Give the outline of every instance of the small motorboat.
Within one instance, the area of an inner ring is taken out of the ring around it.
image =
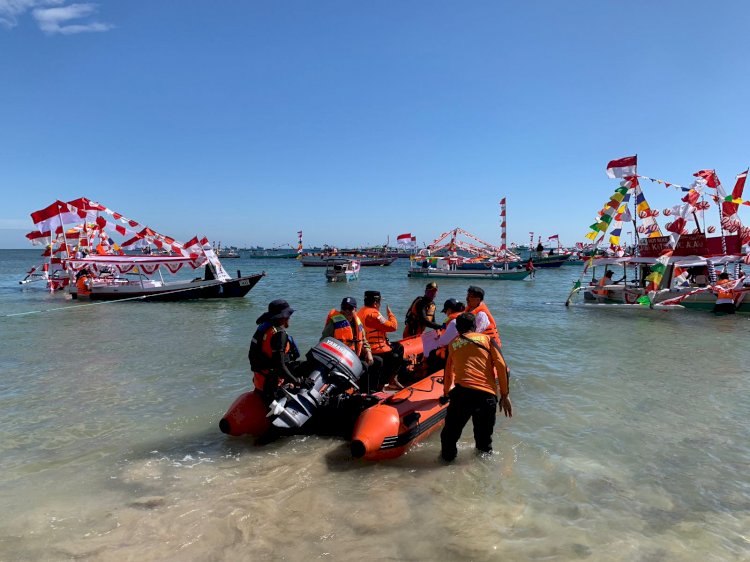
[[[326,338],[308,352],[305,371],[309,373],[300,386],[286,385],[280,388],[275,399],[268,406],[254,389],[239,396],[221,419],[219,426],[222,432],[234,436],[250,435],[257,438],[272,432],[283,435],[306,433],[338,434],[351,440],[352,457],[368,460],[380,460],[398,457],[443,425],[447,406],[438,401],[443,394],[443,371],[422,376],[423,363],[416,361],[422,351],[420,336],[401,341],[410,371],[422,373],[416,382],[396,392],[387,391],[370,394],[357,393],[357,383],[363,371],[361,362],[349,348],[334,338]]]
[[[327,266],[325,274],[328,282],[350,282],[358,279],[360,268],[360,263],[358,260],[350,259],[343,263],[332,263]]]

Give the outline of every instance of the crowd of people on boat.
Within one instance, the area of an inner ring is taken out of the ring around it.
[[[360,393],[369,395],[385,391],[397,391],[427,375],[444,369],[442,403],[448,403],[445,426],[441,436],[441,457],[451,462],[457,455],[456,444],[465,425],[472,418],[476,449],[481,452],[491,452],[492,436],[498,407],[506,417],[512,417],[512,406],[509,396],[509,369],[501,351],[501,341],[496,323],[484,300],[485,293],[481,287],[471,286],[467,289],[466,304],[451,297],[445,301],[442,310],[446,317],[443,323],[436,320],[438,286],[434,281],[426,285],[424,293],[413,300],[406,313],[403,332],[403,338],[421,338],[421,352],[413,361],[421,358],[422,370],[405,369],[404,347],[401,343],[389,340],[388,335],[398,331],[398,320],[388,305],[384,315],[381,310],[382,298],[380,291],[370,290],[364,292],[364,306],[359,309],[356,298],[350,296],[342,299],[340,306],[329,311],[323,324],[321,340],[332,337],[340,341],[354,352],[362,362],[363,374],[357,384]],[[305,374],[300,362],[300,352],[288,330],[294,310],[286,300],[278,299],[269,303],[267,311],[256,320],[257,328],[251,340],[248,356],[254,376],[253,381],[256,390],[268,406],[274,401],[282,385],[303,386]]]

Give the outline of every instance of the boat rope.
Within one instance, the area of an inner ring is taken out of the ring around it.
[[[74,310],[87,307],[118,303],[137,300],[144,300],[157,295],[141,295],[139,296],[129,297],[121,299],[93,302],[71,306],[67,306],[45,309],[35,310],[23,312],[0,315],[0,318],[17,317],[50,312],[54,312],[62,310]],[[186,287],[186,288],[170,290],[171,291],[158,292],[158,296],[166,295],[195,290],[198,287]],[[200,288],[210,287],[224,283],[222,281],[216,280],[214,283],[200,285]]]
[[[429,393],[433,392],[436,383],[439,384],[443,384],[443,377],[439,376],[431,376],[431,385],[429,389],[417,389],[411,386],[406,389],[408,392],[406,396],[398,398],[396,398],[402,391],[384,400],[384,403],[393,405],[402,403],[410,399],[415,392],[422,392]]]

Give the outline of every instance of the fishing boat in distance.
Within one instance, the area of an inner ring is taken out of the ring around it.
[[[413,278],[449,278],[472,279],[509,280],[523,280],[530,275],[531,271],[519,266],[511,268],[501,262],[493,262],[481,267],[464,267],[464,259],[460,257],[428,257],[411,259],[408,277]]]
[[[532,270],[521,265],[520,256],[508,250],[506,241],[505,218],[506,213],[505,198],[500,201],[501,209],[502,242],[500,246],[495,246],[458,227],[443,233],[416,255],[411,257],[408,277],[422,278],[427,277],[502,280],[523,280],[531,275]]]
[[[336,263],[329,263],[326,269],[325,275],[328,282],[350,282],[358,279],[360,270],[360,261],[353,259],[351,259],[342,264]]]
[[[304,267],[327,267],[333,264],[344,264],[354,256],[338,254],[333,254],[305,255],[303,254],[299,261]],[[394,257],[372,257],[365,256],[361,257],[357,257],[361,267],[384,266],[389,266],[398,258]]]
[[[207,239],[195,237],[184,244],[175,240],[86,198],[80,198],[69,202],[58,201],[31,215],[37,230],[29,234],[27,238],[49,244],[53,237],[63,236],[59,260],[69,279],[70,292],[74,298],[89,298],[93,300],[109,300],[134,299],[169,301],[195,299],[244,297],[266,273],[244,276],[238,271],[235,279],[227,273]],[[165,281],[162,271],[175,275],[186,266],[190,269],[204,268],[203,275],[197,278]],[[69,238],[67,233],[73,231],[79,233],[75,239]],[[118,243],[113,237],[126,239]]]

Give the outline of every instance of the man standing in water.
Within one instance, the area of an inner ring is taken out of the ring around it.
[[[260,392],[264,400],[268,404],[274,399],[279,386],[285,382],[298,382],[297,378],[293,375],[289,368],[299,357],[299,351],[293,339],[286,333],[291,315],[294,311],[285,300],[278,299],[271,302],[268,306],[268,311],[260,316],[256,321],[258,327],[252,338],[248,354],[248,358],[254,373],[254,384],[256,391]]]
[[[456,318],[456,328],[459,334],[448,347],[448,358],[444,373],[444,395],[440,402],[449,401],[444,429],[441,433],[441,457],[446,461],[453,461],[457,455],[457,443],[468,420],[472,419],[476,450],[481,452],[492,453],[492,435],[496,419],[495,409],[499,406],[507,417],[512,417],[512,405],[509,398],[509,378],[508,369],[499,346],[490,336],[475,332],[475,316],[470,313],[463,313]]]

